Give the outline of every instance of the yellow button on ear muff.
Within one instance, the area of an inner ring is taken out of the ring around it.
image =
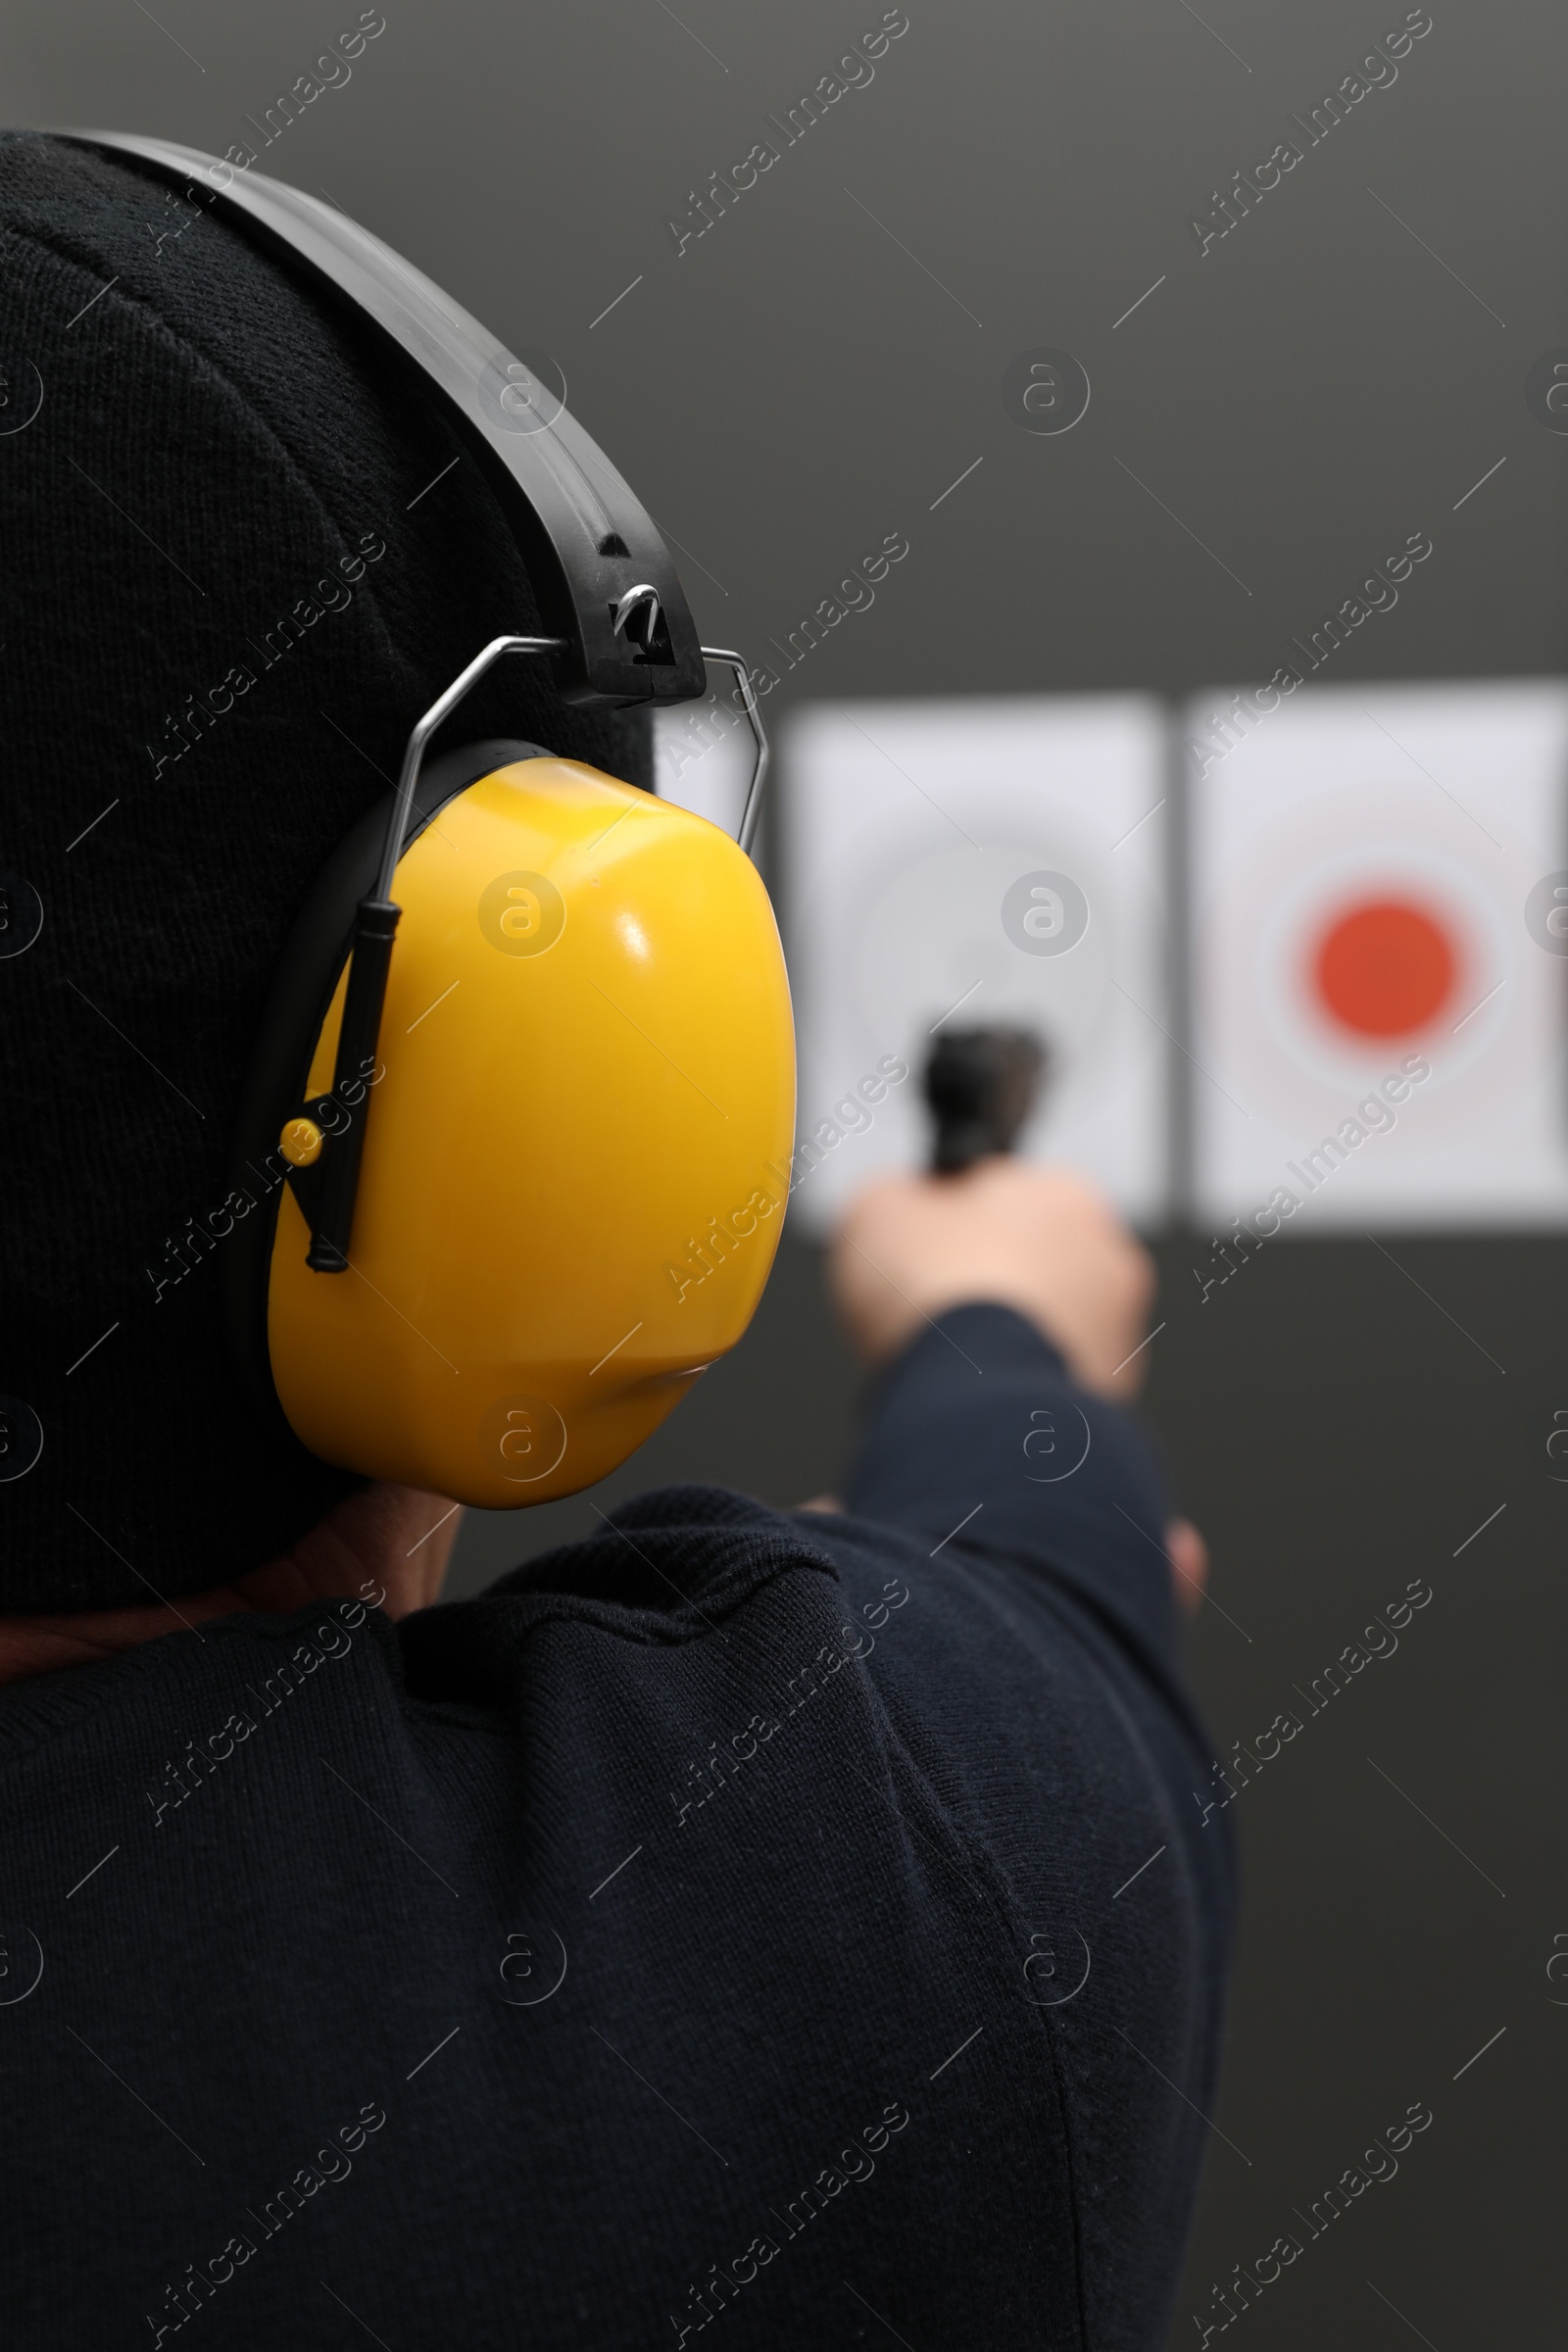
[[[314,1120],[304,1117],[298,1117],[286,1122],[279,1140],[279,1149],[287,1162],[296,1167],[310,1167],[319,1157],[324,1140],[322,1131]]]
[[[345,1274],[312,1271],[308,1222],[291,1191],[281,1195],[270,1278],[269,1342],[274,1386],[290,1424],[313,1452],[346,1467],[492,1508],[549,1499],[597,1482],[648,1437],[706,1367],[741,1338],[762,1291],[784,1218],[794,1119],[794,1040],[786,972],[770,902],[753,863],[718,827],[579,763],[541,757],[492,772],[448,802],[398,862],[392,893],[399,906]],[[303,1099],[314,1102],[329,1091],[345,987],[341,981],[317,1043]],[[290,1121],[284,1155],[307,1167],[295,1138],[314,1121]]]

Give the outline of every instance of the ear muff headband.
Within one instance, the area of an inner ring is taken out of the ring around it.
[[[539,379],[442,290],[370,232],[309,194],[181,145],[97,130],[54,134],[107,153],[131,157],[200,204],[240,221],[250,238],[294,260],[349,300],[442,397],[444,407],[495,484],[521,547],[547,632],[559,640],[558,680],[564,699],[613,704],[681,702],[704,694],[706,678],[695,627],[673,563],[654,522],[607,456]],[[644,626],[628,628],[624,601],[635,593]]]

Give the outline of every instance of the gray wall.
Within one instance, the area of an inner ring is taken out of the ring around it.
[[[678,255],[664,223],[714,168],[727,170],[882,12],[808,0],[788,11],[588,0],[556,10],[387,0],[387,28],[266,153],[262,169],[331,193],[517,345],[554,355],[579,412],[676,539],[703,629],[762,657],[890,529],[912,547],[871,611],[847,620],[773,696],[1151,686],[1165,691],[1266,675],[1390,547],[1425,529],[1435,557],[1335,658],[1335,676],[1510,675],[1561,666],[1568,583],[1561,556],[1567,444],[1533,421],[1523,395],[1529,363],[1568,337],[1563,289],[1565,18],[1535,0],[1450,13],[1315,147],[1291,125],[1403,12],[1132,0],[1066,9],[909,0],[909,30],[711,229]],[[1415,1575],[1435,1596],[1405,1635],[1238,1797],[1250,1891],[1230,2057],[1177,2343],[1236,2262],[1250,2265],[1412,2100],[1436,2123],[1246,2316],[1254,2348],[1544,2341],[1560,2120],[1546,2104],[1568,2031],[1546,1964],[1568,1922],[1561,1883],[1563,1511],[1544,1439],[1568,1386],[1556,1343],[1565,1245],[1525,1240],[1408,1243],[1395,1267],[1363,1242],[1281,1246],[1201,1306],[1189,1269],[1207,1248],[1170,1236],[1150,1409],[1215,1551],[1215,1596],[1193,1635],[1193,1670],[1222,1743],[1251,1739]],[[355,16],[282,0],[218,18],[192,1],[14,0],[7,97],[15,121],[133,126],[224,151]],[[789,1241],[755,1331],[608,1494],[677,1475],[733,1482],[787,1502],[831,1482],[845,1449],[857,1383],[825,1319],[814,1253]],[[1069,348],[1094,384],[1084,420],[1061,438],[1019,430],[1000,394],[1007,363],[1037,345]],[[581,1500],[466,1532],[462,1588],[592,1521]],[[1303,159],[1233,232],[1200,254],[1187,219],[1290,136]]]

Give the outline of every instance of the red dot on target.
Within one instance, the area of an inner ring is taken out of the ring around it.
[[[1408,901],[1381,897],[1351,906],[1335,919],[1319,941],[1312,968],[1316,991],[1325,1009],[1343,1027],[1362,1036],[1386,1038],[1410,1034],[1427,1026],[1452,994],[1459,958],[1447,926],[1428,909]]]

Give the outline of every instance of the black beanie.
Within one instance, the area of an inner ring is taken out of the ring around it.
[[[387,793],[412,723],[491,636],[539,628],[535,597],[496,498],[433,394],[339,299],[139,169],[32,133],[0,134],[0,508],[5,519],[0,940],[5,1200],[0,1235],[0,1611],[78,1610],[174,1597],[246,1571],[283,1549],[360,1482],[261,1422],[243,1398],[224,1356],[219,1257],[237,1098],[279,948],[318,867],[356,819]],[[648,784],[647,721],[563,706],[541,662],[516,661],[480,686],[440,740],[515,736]]]

